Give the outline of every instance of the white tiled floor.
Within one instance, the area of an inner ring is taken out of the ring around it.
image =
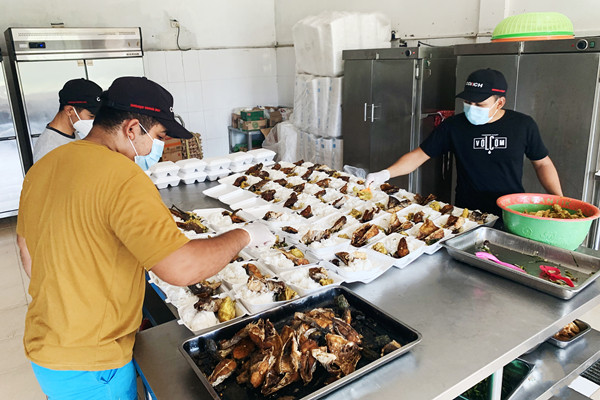
[[[30,299],[26,291],[29,284],[29,279],[23,271],[21,266],[16,243],[16,217],[0,219],[0,273],[3,278],[0,283],[0,399],[21,400],[42,400],[46,398],[41,390],[34,375],[29,362],[24,355],[22,340],[24,329],[24,321],[28,303]],[[593,327],[600,330],[600,306],[581,317],[582,320],[587,322]]]
[[[4,276],[0,283],[0,399],[31,400],[42,400],[46,398],[41,390],[34,375],[29,362],[24,354],[22,340],[24,329],[24,321],[29,298],[25,291],[29,284],[29,280],[23,271],[20,262],[16,242],[16,217],[0,219],[0,273]]]

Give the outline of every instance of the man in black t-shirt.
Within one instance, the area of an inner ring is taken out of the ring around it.
[[[416,149],[406,154],[387,169],[367,175],[366,184],[378,185],[393,177],[407,174],[413,171],[430,158],[435,157],[450,151],[455,154],[457,170],[456,206],[475,209],[500,215],[500,210],[496,204],[496,199],[505,194],[525,192],[522,183],[524,155],[531,161],[541,184],[549,193],[562,196],[562,190],[557,172],[541,139],[537,125],[531,117],[515,111],[502,109],[506,102],[507,83],[501,72],[490,69],[474,71],[468,78],[464,91],[455,96],[464,99],[464,112],[447,119]]]

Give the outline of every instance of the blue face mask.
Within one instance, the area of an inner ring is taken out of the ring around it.
[[[153,139],[148,133],[146,129],[140,124],[140,126],[153,141],[152,147],[150,153],[146,155],[142,156],[139,155],[132,142],[131,139],[128,138],[136,154],[134,158],[135,163],[141,167],[145,171],[151,166],[157,163],[161,157],[163,152],[164,146],[164,142],[157,139]]]
[[[483,125],[489,122],[496,114],[498,110],[490,117],[489,113],[492,107],[496,104],[498,100],[489,108],[475,106],[465,103],[464,106],[464,112],[466,117],[472,125]]]

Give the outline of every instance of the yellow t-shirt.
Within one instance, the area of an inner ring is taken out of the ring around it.
[[[26,354],[30,360],[44,367],[61,370],[101,370],[121,367],[131,360],[135,334],[142,318],[142,306],[145,289],[144,268],[148,269],[189,241],[179,230],[148,176],[134,163],[123,155],[98,144],[83,140],[64,145],[51,152],[30,169],[24,180],[16,232],[25,238],[32,260],[32,273],[29,292],[33,299],[27,311],[24,341]]]

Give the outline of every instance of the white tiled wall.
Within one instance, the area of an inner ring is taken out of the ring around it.
[[[272,48],[247,49],[193,50],[185,52],[181,51],[145,51],[144,59],[146,76],[160,84],[170,91],[174,98],[174,111],[182,117],[188,129],[201,134],[204,154],[207,157],[228,154],[228,127],[232,108],[259,105],[278,105],[278,75],[276,50]]]
[[[293,47],[280,47],[276,49],[277,65],[277,71],[278,93],[279,104],[283,106],[293,106],[294,94],[295,66],[295,53]]]

